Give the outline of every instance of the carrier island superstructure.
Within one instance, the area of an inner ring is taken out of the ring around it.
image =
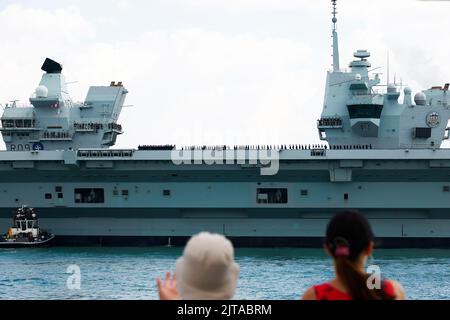
[[[41,225],[56,234],[56,243],[62,245],[181,245],[192,235],[200,231],[218,232],[230,237],[237,246],[320,246],[328,219],[339,211],[356,210],[368,216],[372,222],[380,247],[450,247],[450,150],[441,148],[443,141],[449,138],[448,122],[450,117],[449,85],[439,86],[413,94],[410,89],[391,84],[381,91],[379,76],[370,72],[369,51],[357,50],[347,72],[340,68],[335,11],[333,17],[333,68],[328,72],[323,110],[317,125],[324,146],[290,146],[202,147],[148,146],[125,150],[111,149],[123,131],[117,122],[127,93],[122,83],[113,82],[108,86],[91,87],[83,103],[74,103],[69,96],[61,65],[47,58],[42,68],[45,73],[27,108],[13,103],[6,105],[1,120],[1,131],[7,150],[0,152],[0,230],[6,229],[16,208],[27,204],[39,212]],[[243,154],[241,161],[177,163],[173,155],[218,154],[222,152],[237,159]],[[275,174],[261,174],[269,164],[250,160],[251,156],[262,152],[277,153],[279,168]]]

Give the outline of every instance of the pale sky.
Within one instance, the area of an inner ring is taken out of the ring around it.
[[[37,86],[42,74],[40,68],[46,56],[62,62],[68,82],[79,81],[68,86],[73,100],[83,101],[90,85],[107,85],[112,81],[122,81],[130,92],[125,104],[134,106],[123,110],[120,121],[126,133],[119,138],[116,148],[133,148],[141,144],[175,144],[179,146],[197,144],[305,144],[318,142],[316,121],[320,116],[323,102],[326,71],[331,67],[331,0],[86,0],[72,1],[62,0],[18,1],[0,0],[0,72],[3,80],[0,89],[0,103],[18,99],[25,103]],[[352,53],[358,49],[368,49],[372,54],[371,61],[385,82],[387,51],[390,55],[392,81],[394,74],[415,92],[450,81],[450,1],[384,0],[339,0],[338,5],[341,66],[345,67],[352,59]]]

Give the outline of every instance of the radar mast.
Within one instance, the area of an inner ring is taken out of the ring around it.
[[[337,4],[337,0],[332,0],[333,10],[332,15],[333,13],[333,20],[332,18],[333,26],[333,30],[332,34],[333,40],[333,71],[336,72],[340,72],[339,55],[338,37],[337,30]]]

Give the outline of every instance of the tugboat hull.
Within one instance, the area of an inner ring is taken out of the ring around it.
[[[0,249],[4,249],[23,248],[34,248],[47,247],[51,245],[55,237],[53,234],[51,237],[45,240],[41,241],[36,241],[32,242],[26,241],[0,241]]]

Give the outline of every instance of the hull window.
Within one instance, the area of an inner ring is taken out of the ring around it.
[[[285,188],[278,188],[268,189],[264,188],[266,189],[258,189],[257,192],[257,203],[262,204],[287,204],[288,202],[288,190]]]
[[[82,188],[84,189],[78,188],[80,189],[75,189],[75,203],[104,203],[104,189],[100,188]]]
[[[414,129],[414,137],[420,139],[427,139],[431,137],[432,135],[432,128],[420,128],[418,127]]]

